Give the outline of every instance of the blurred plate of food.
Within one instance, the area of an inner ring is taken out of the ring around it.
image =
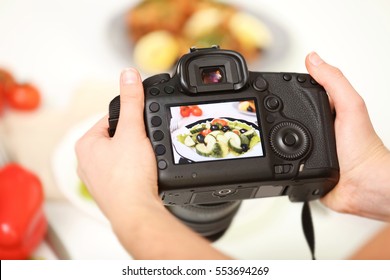
[[[240,113],[252,116],[256,116],[256,108],[255,104],[253,100],[245,100],[247,101],[243,101],[235,103],[233,105],[237,111],[238,110]]]
[[[59,189],[68,200],[80,210],[101,221],[108,224],[107,220],[96,204],[85,185],[80,179],[77,174],[77,160],[75,152],[75,145],[78,139],[82,137],[98,120],[102,118],[104,114],[97,114],[99,115],[89,117],[72,127],[64,136],[55,149],[52,159],[52,166],[54,178]]]
[[[249,68],[257,70],[267,64],[281,59],[288,48],[288,38],[286,32],[278,25],[266,16],[239,7],[213,0],[199,0],[195,1],[179,0],[145,0],[141,1],[135,1],[133,5],[112,20],[109,30],[110,41],[128,66],[131,62],[145,74],[155,74],[163,72],[171,72],[178,59],[184,54],[188,53],[190,47],[194,46],[199,48],[217,45],[224,49],[229,49],[237,51],[243,55],[248,63]]]

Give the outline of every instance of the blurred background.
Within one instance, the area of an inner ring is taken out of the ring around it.
[[[172,72],[176,60],[192,46],[208,46],[215,44],[238,50],[244,54],[252,71],[305,72],[304,59],[309,52],[315,50],[328,62],[340,68],[365,100],[375,129],[386,145],[390,148],[389,111],[390,97],[387,83],[390,43],[390,2],[383,0],[362,1],[342,0],[253,1],[247,0],[203,1],[170,0],[148,1],[124,0],[111,1],[93,0],[66,1],[52,0],[0,0],[0,82],[14,84],[9,94],[0,94],[0,141],[9,158],[36,174],[41,180],[44,193],[42,207],[50,225],[49,234],[31,254],[31,258],[120,259],[131,257],[121,247],[104,218],[77,177],[75,171],[77,164],[74,152],[74,143],[99,117],[106,114],[110,100],[119,93],[119,74],[123,68],[131,66],[140,68],[143,80],[154,73]],[[245,259],[309,259],[310,255],[301,229],[300,218],[301,204],[291,204],[287,198],[271,198],[244,202],[231,228],[214,246],[236,258]],[[318,202],[312,202],[316,237],[316,250],[318,259],[346,259],[386,226],[382,223],[353,216],[335,213],[325,208]]]

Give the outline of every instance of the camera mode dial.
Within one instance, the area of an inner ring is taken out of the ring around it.
[[[270,134],[270,143],[273,150],[278,156],[288,160],[294,160],[299,158],[305,155],[308,151],[310,147],[310,137],[308,131],[301,125],[294,122],[286,121],[278,124],[273,127]]]

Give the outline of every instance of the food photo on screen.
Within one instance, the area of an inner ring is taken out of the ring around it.
[[[263,157],[263,149],[261,141],[261,135],[254,100],[243,100],[236,101],[189,105],[170,106],[171,119],[170,120],[170,127],[172,148],[175,164],[189,163],[257,157]]]

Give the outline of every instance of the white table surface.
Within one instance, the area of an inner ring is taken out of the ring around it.
[[[69,1],[49,0],[1,0],[0,5],[0,67],[11,69],[19,80],[29,80],[40,86],[44,102],[36,119],[41,120],[45,112],[66,110],[81,88],[98,87],[102,84],[113,92],[117,91],[118,74],[122,68],[132,65],[131,58],[125,56],[114,46],[110,27],[113,20],[136,2],[129,0],[106,1],[98,0]],[[390,133],[388,121],[390,120],[388,80],[390,60],[390,2],[385,0],[359,1],[322,0],[318,1],[303,0],[295,1],[261,1],[239,0],[230,2],[267,18],[287,34],[288,45],[281,56],[258,66],[258,71],[306,72],[304,61],[306,54],[313,50],[317,51],[324,59],[340,68],[366,101],[374,127],[386,146],[390,147]],[[301,205],[290,203],[287,198],[270,199],[246,201],[237,216],[231,228],[214,246],[235,257],[245,259],[309,259],[309,252],[302,233],[300,222]],[[47,195],[45,210],[50,221],[62,239],[72,258],[79,259],[127,258],[126,254],[107,225],[83,212],[61,196]],[[316,231],[316,250],[319,259],[341,259],[347,257],[384,225],[368,219],[333,213],[315,201],[313,212]],[[28,148],[12,147],[12,143],[8,143],[20,161],[45,178],[45,190],[49,194],[58,188],[54,181],[46,180],[51,167],[47,162],[31,156]],[[5,131],[12,131],[14,135],[2,133],[1,137],[23,144],[23,131],[18,131],[15,125],[22,123],[21,116],[10,113],[1,120],[5,125]],[[46,131],[48,139],[52,133],[59,139],[66,131],[56,132],[52,130]],[[96,96],[93,102],[106,104],[106,100]],[[81,121],[76,111],[72,121]]]

